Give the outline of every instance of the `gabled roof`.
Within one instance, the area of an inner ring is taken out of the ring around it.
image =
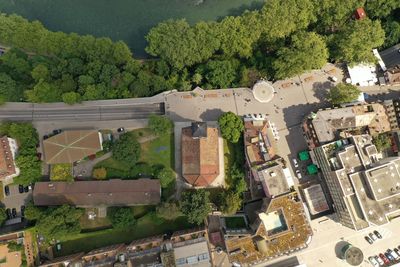
[[[65,131],[47,139],[43,141],[44,149],[44,154],[45,160],[47,164],[68,163],[73,163],[82,159],[90,155],[94,154],[102,149],[101,138],[98,131],[90,130],[73,130],[69,131]]]
[[[182,128],[181,142],[182,160],[182,174],[188,183],[194,186],[207,186],[211,184],[219,174],[219,162],[218,129],[214,128],[206,127],[206,138],[198,138],[193,136],[193,130],[192,126]]]
[[[40,206],[54,206],[66,204],[84,207],[111,206],[155,205],[160,202],[161,193],[159,180],[155,179],[122,180],[117,179],[102,181],[86,181],[64,182],[40,182],[36,183],[33,192],[33,200],[35,205]]]

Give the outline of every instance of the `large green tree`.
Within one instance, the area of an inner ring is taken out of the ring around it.
[[[171,132],[173,125],[173,123],[168,117],[154,114],[153,114],[149,116],[148,125],[148,126],[152,131],[155,135],[161,136],[167,134]]]
[[[220,128],[222,137],[232,143],[237,143],[244,129],[244,124],[242,118],[232,112],[226,112],[220,116],[218,120],[218,124]]]
[[[307,28],[311,22],[315,21],[314,7],[311,0],[289,0],[285,1],[275,0],[267,0],[265,3],[260,12],[261,24],[263,31],[269,40],[274,40],[290,36],[290,34],[299,30]]]
[[[187,216],[189,222],[198,225],[202,224],[207,216],[211,211],[209,196],[209,192],[203,189],[195,190],[184,191],[181,196],[180,205],[182,213]]]
[[[385,18],[390,15],[392,11],[398,8],[400,8],[400,1],[396,0],[366,0],[365,9],[366,7],[366,12],[369,17],[372,17]]]
[[[234,59],[230,60],[212,60],[208,61],[205,65],[199,68],[199,72],[202,73],[207,83],[205,87],[208,89],[221,88],[227,88],[234,87],[234,82],[237,77],[239,62]]]
[[[281,79],[294,76],[313,69],[318,69],[326,64],[328,56],[328,50],[325,42],[321,36],[313,32],[299,32],[291,36],[291,42],[289,46],[280,48],[277,53],[278,57],[273,63],[276,78]]]
[[[123,134],[114,142],[112,151],[113,153],[113,158],[120,161],[124,162],[132,166],[137,162],[140,156],[140,145],[138,141],[137,140],[136,135],[132,132],[128,132]]]
[[[50,102],[56,102],[62,100],[61,94],[61,90],[57,87],[42,80],[37,84],[36,84],[32,90],[29,90],[25,91],[25,95],[28,101],[37,103]]]
[[[384,42],[385,38],[385,33],[381,26],[380,21],[374,21],[367,18],[360,20],[352,20],[342,30],[336,34],[335,38],[333,39],[336,53],[334,53],[335,58],[353,64],[365,62],[375,62],[376,59],[372,52],[372,49],[380,47]]]
[[[359,96],[361,92],[355,85],[341,83],[330,89],[327,99],[333,104],[339,104],[348,103],[356,100]]]
[[[116,208],[111,208],[108,213],[109,213],[108,216],[110,219],[114,228],[125,228],[133,226],[136,222],[131,208],[127,207],[114,207]]]
[[[166,188],[172,183],[175,181],[175,173],[169,168],[163,168],[156,173],[156,178],[158,178],[160,182],[162,188]]]
[[[36,230],[41,234],[47,238],[47,240],[55,239],[59,239],[70,235],[78,234],[81,229],[79,219],[83,215],[83,210],[66,205],[65,205],[54,208],[49,208],[37,219],[36,226]]]

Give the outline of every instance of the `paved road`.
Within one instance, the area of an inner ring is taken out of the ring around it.
[[[164,114],[164,103],[154,103],[110,105],[105,105],[101,104],[97,105],[82,105],[70,106],[62,105],[56,106],[52,104],[44,104],[40,105],[36,104],[18,103],[11,103],[0,108],[0,120],[27,121],[63,121],[67,120],[80,121],[102,121],[117,120],[140,119],[145,119],[151,114]]]

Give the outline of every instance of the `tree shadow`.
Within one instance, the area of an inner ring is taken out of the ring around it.
[[[329,91],[329,89],[333,87],[334,85],[333,83],[329,81],[324,81],[326,82],[317,82],[313,83],[312,87],[314,94],[314,96],[322,102],[326,102]]]

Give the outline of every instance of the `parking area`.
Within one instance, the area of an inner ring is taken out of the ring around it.
[[[25,187],[17,185],[8,185],[1,189],[4,190],[4,198],[2,202],[6,210],[8,220],[4,224],[9,225],[20,222],[19,218],[23,217],[23,210],[26,205],[31,201],[32,197],[32,187]]]

